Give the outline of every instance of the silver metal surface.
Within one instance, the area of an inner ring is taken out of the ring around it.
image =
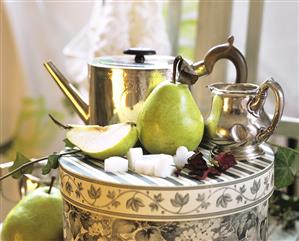
[[[214,153],[218,153],[222,151],[232,151],[237,158],[253,158],[260,155],[264,152],[259,148],[259,144],[265,142],[273,133],[278,123],[281,118],[284,106],[284,99],[283,92],[278,83],[271,79],[264,82],[260,87],[253,84],[243,83],[231,84],[217,83],[208,86],[213,96],[212,106],[210,114],[206,122],[205,129],[205,134],[204,145],[209,145]],[[269,87],[274,93],[276,102],[275,107],[275,112],[271,122],[263,108]]]
[[[92,124],[106,125],[121,122],[136,122],[138,114],[142,109],[144,101],[155,86],[162,81],[171,79],[171,69],[144,70],[113,68],[103,68],[95,66],[89,66],[90,92],[90,119],[89,123]]]
[[[178,81],[182,83],[189,84],[195,84],[198,79],[202,76],[209,75],[213,70],[214,66],[218,60],[223,59],[227,59],[231,61],[234,65],[236,70],[236,83],[247,83],[247,64],[245,58],[241,52],[237,48],[233,46],[234,39],[233,35],[228,38],[228,42],[214,47],[209,50],[206,54],[203,60],[190,64],[182,58],[179,64],[178,69]]]
[[[145,63],[136,63],[133,56],[127,56],[112,56],[96,58],[88,64],[89,71],[88,75],[89,81],[89,103],[85,103],[78,92],[76,90],[51,61],[44,64],[47,70],[62,91],[69,100],[79,115],[86,124],[97,124],[102,126],[115,123],[124,122],[136,122],[138,114],[141,110],[144,102],[146,98],[155,86],[162,81],[167,80],[171,80],[173,57],[167,56],[145,56]]]

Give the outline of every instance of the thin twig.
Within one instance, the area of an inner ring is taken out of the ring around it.
[[[48,115],[53,122],[58,126],[66,130],[71,129],[72,129],[72,127],[68,125],[65,125],[60,122],[54,118],[51,114],[48,114]]]
[[[3,176],[0,177],[0,182],[6,178],[29,166],[44,160],[47,160],[48,158],[48,156],[47,156],[40,158],[24,164],[11,172],[8,173]],[[64,155],[70,154],[74,154],[79,152],[82,151],[77,149],[75,150],[72,149],[72,150],[62,153],[58,154],[56,154],[60,157]]]

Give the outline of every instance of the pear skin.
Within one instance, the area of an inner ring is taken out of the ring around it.
[[[3,224],[1,235],[1,241],[19,241],[26,240],[34,241],[63,240],[63,227],[62,218],[63,220],[62,198],[59,190],[53,187],[50,194],[47,194],[49,187],[43,187],[37,189],[22,199],[10,212],[7,216]]]
[[[184,146],[188,148],[188,150],[194,150],[200,144],[204,130],[204,123],[202,115],[187,85],[178,83],[164,82],[158,85],[151,93],[145,101],[143,109],[138,116],[137,127],[139,139],[145,149],[149,152],[155,154],[162,153],[174,155],[178,146]]]
[[[137,129],[135,125],[127,123],[120,123],[112,125],[103,127],[89,125],[91,126],[76,126],[70,129],[66,134],[67,139],[73,144],[79,148],[84,153],[89,156],[94,158],[103,160],[112,156],[125,156],[129,149],[135,145],[138,139]]]
[[[216,135],[218,123],[220,119],[222,113],[223,101],[223,97],[221,96],[216,95],[215,97],[214,95],[212,102],[212,107],[209,116],[206,121],[205,126],[205,135],[207,139],[215,137]]]

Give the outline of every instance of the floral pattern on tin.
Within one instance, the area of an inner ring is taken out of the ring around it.
[[[267,241],[267,211],[268,205],[267,201],[247,211],[217,218],[194,221],[170,222],[161,222],[139,221],[119,219],[107,217],[80,209],[64,201],[64,240],[67,241]]]
[[[143,215],[147,212],[147,216],[156,215],[164,215],[168,217],[173,217],[177,215],[200,215],[204,213],[218,212],[223,211],[228,214],[237,207],[244,209],[245,205],[253,204],[270,195],[274,186],[271,181],[273,178],[273,172],[271,171],[259,177],[245,182],[238,183],[234,185],[208,189],[204,190],[198,190],[195,195],[191,195],[188,191],[172,191],[167,193],[164,191],[139,190],[127,188],[115,188],[96,184],[92,184],[71,176],[66,173],[61,174],[61,191],[71,199],[78,203],[86,205],[82,208],[96,208],[97,211],[106,210],[117,213],[118,216],[122,216],[117,212],[125,210],[132,215],[138,214]]]

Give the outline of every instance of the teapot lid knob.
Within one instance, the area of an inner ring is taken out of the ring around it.
[[[130,48],[128,49],[123,51],[124,54],[135,55],[135,62],[138,63],[144,63],[145,59],[144,55],[155,55],[156,53],[156,51],[152,49],[146,48]]]

